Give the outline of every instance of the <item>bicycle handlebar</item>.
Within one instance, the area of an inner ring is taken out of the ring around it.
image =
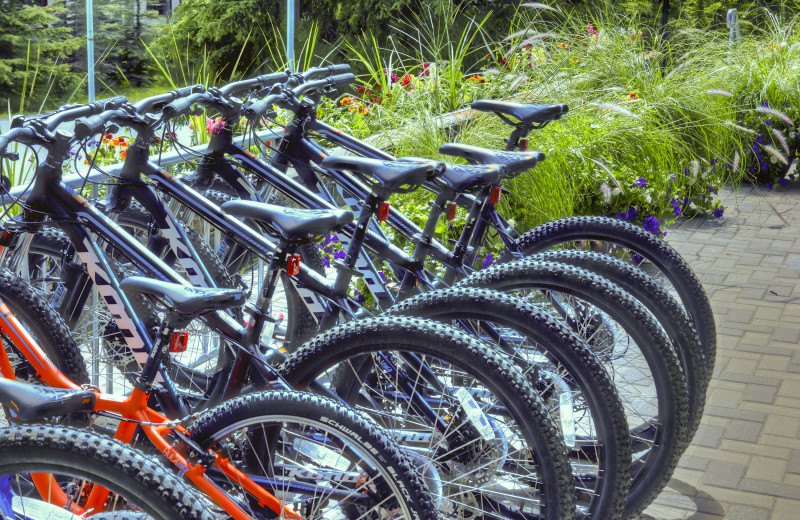
[[[258,88],[278,83],[286,82],[289,78],[289,72],[279,72],[258,76],[253,78],[232,83],[220,88],[220,92],[226,97],[234,93]]]
[[[251,121],[256,121],[269,109],[271,105],[275,104],[282,99],[285,98],[285,94],[281,93],[269,95],[251,104],[244,112],[246,118]]]
[[[350,85],[356,80],[355,76],[351,72],[346,74],[336,75],[324,79],[307,82],[292,89],[292,93],[298,97],[308,92],[328,87],[334,87]]]
[[[63,122],[73,120],[98,114],[108,110],[113,110],[118,108],[125,103],[127,103],[127,98],[124,96],[116,96],[84,105],[82,105],[52,114],[44,120],[44,124],[47,129],[51,131]]]
[[[172,90],[167,93],[158,95],[143,99],[133,104],[135,111],[140,114],[147,113],[161,105],[165,104],[177,99],[186,97],[192,94],[205,91],[205,86],[201,84],[196,84],[191,86]]]
[[[308,82],[293,88],[291,91],[294,96],[299,96],[311,91],[331,87],[335,87],[352,84],[355,80],[355,76],[350,73],[331,76],[324,79]],[[282,92],[267,96],[250,104],[244,112],[245,117],[251,121],[256,121],[273,105],[285,106],[287,104],[282,102],[291,102],[287,94]],[[328,69],[332,69],[339,66],[342,70],[345,68],[350,69],[347,65],[329,67]],[[317,71],[306,71],[313,74]]]
[[[27,136],[31,137],[35,134],[31,129],[24,127],[12,129],[8,132],[0,136],[0,158],[12,158],[10,153],[6,152],[6,149],[8,145],[15,141],[26,142],[22,138]]]

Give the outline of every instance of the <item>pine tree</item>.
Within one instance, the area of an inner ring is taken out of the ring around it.
[[[58,3],[47,6],[31,5],[20,0],[0,0],[0,50],[0,102],[4,108],[10,101],[14,103],[13,110],[22,109],[17,103],[26,100],[37,102],[47,97],[54,99],[75,88],[80,80],[79,75],[72,72],[70,65],[71,56],[81,44],[81,39],[74,36],[70,28],[58,23],[65,10],[62,4]]]

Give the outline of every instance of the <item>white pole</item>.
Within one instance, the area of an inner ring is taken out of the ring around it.
[[[86,23],[87,27],[86,32],[87,36],[87,64],[88,100],[90,103],[95,101],[95,82],[94,59],[94,40],[93,17],[93,0],[86,0]]]
[[[286,45],[288,66],[290,70],[294,71],[294,50],[295,28],[295,0],[287,0],[287,41]]]

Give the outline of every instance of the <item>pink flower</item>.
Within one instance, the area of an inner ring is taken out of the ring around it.
[[[212,119],[207,117],[206,127],[209,134],[215,135],[221,132],[221,130],[225,128],[225,121],[222,121],[221,117],[217,117],[216,119]]]

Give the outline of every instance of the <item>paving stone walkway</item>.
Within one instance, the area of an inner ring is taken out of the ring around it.
[[[718,341],[717,361],[701,426],[668,487],[641,517],[645,519],[742,520],[800,520],[800,185],[778,191],[764,192],[748,187],[720,194],[728,208],[721,220],[693,220],[680,223],[669,230],[667,239],[686,259],[697,273],[710,297],[716,318]]]

